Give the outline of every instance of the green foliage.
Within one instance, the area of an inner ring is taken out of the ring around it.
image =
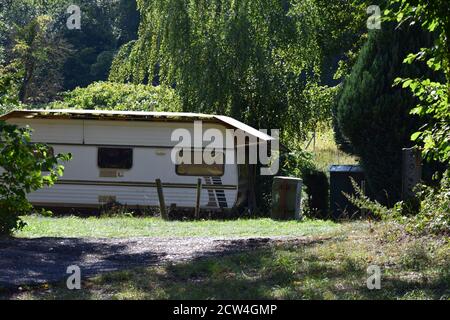
[[[411,140],[422,143],[423,149],[423,154],[426,159],[431,160],[436,160],[442,162],[450,163],[450,105],[448,91],[448,85],[443,83],[432,81],[429,79],[421,80],[423,79],[397,78],[395,84],[402,84],[403,89],[409,87],[414,96],[418,97],[420,103],[411,110],[411,114],[420,116],[428,121],[421,127],[419,131],[415,132],[411,135]]]
[[[280,157],[280,174],[287,176],[296,177],[300,178],[303,172],[307,170],[311,170],[315,169],[314,159],[313,154],[305,151],[294,151],[296,152],[283,153]]]
[[[435,32],[438,36],[433,46],[421,49],[419,53],[410,55],[407,60],[423,59],[427,59],[428,65],[435,70],[443,70],[449,83],[450,79],[450,53],[448,50],[450,47],[450,40],[448,37],[450,30],[450,3],[446,0],[437,0],[433,1],[421,0],[390,0],[388,9],[384,13],[388,19],[397,21],[399,25],[407,23],[411,25],[420,25],[421,28],[430,32]]]
[[[46,186],[51,186],[63,172],[63,168],[57,161],[68,161],[71,155],[53,155],[49,147],[43,144],[32,143],[30,135],[31,131],[27,128],[20,128],[0,121],[0,166],[3,170],[0,176],[0,235],[7,235],[24,227],[24,223],[19,216],[32,212],[32,206],[27,200],[26,195],[31,192]]]
[[[425,61],[430,70],[443,72],[446,78],[446,82],[437,82],[424,77],[409,78],[401,77],[396,80],[396,84],[402,84],[402,88],[409,88],[414,96],[418,97],[420,103],[410,112],[430,119],[422,128],[410,137],[415,141],[421,142],[425,157],[443,162],[450,163],[450,104],[449,100],[450,92],[450,3],[446,0],[436,0],[432,1],[422,0],[391,0],[389,9],[384,12],[390,19],[402,24],[408,23],[420,25],[422,29],[437,35],[434,44],[421,48],[418,52],[409,54],[404,62],[410,64],[416,61]]]
[[[48,106],[53,109],[63,109],[67,108],[84,109],[122,110],[137,111],[181,111],[181,102],[174,90],[162,86],[154,87],[150,85],[134,84],[125,84],[109,82],[96,82],[85,88],[77,88],[74,90],[63,94],[63,100],[55,102]]]
[[[309,107],[306,100],[312,94],[303,92],[309,82],[311,90],[317,90],[323,64],[344,47],[350,45],[351,34],[365,15],[363,10],[359,11],[355,1],[340,1],[331,3],[323,0],[289,0],[241,1],[203,0],[147,1],[139,0],[138,5],[141,15],[138,40],[123,46],[116,57],[111,70],[110,80],[140,83],[159,82],[175,86],[181,97],[185,111],[226,114],[259,128],[281,128],[287,143],[291,143],[293,137],[303,137],[316,125],[317,117],[328,113],[324,104],[315,104],[314,108]]]
[[[49,101],[55,97],[62,87],[62,67],[65,60],[70,51],[68,44],[57,34],[52,29],[52,17],[45,15],[38,15],[23,26],[16,25],[11,34],[9,56],[0,66],[1,73],[0,78],[3,87],[7,88],[7,93],[0,99],[9,103],[19,101],[23,103],[44,103]],[[4,101],[0,101],[3,105]]]
[[[317,168],[314,162],[314,156],[310,153],[302,151],[299,151],[283,154],[280,160],[281,164],[280,174],[282,175],[302,178],[306,193],[308,197],[306,211],[308,216],[316,218],[327,218],[329,209],[329,187],[328,178],[325,173]]]
[[[351,150],[358,156],[367,175],[370,192],[379,201],[384,204],[393,204],[401,197],[401,148],[413,146],[410,140],[411,134],[417,130],[419,126],[418,119],[410,116],[409,111],[417,102],[411,95],[400,88],[393,87],[393,83],[396,76],[401,75],[416,76],[423,75],[426,71],[426,67],[407,65],[403,64],[403,58],[411,51],[419,48],[429,41],[428,36],[422,33],[416,28],[401,28],[394,30],[392,25],[384,22],[382,30],[370,31],[368,40],[362,49],[349,77],[345,81],[339,97],[336,115],[340,131],[351,144]]]
[[[76,4],[80,6],[82,14],[80,30],[69,30],[64,26],[68,15],[61,16],[59,28],[65,39],[72,45],[75,50],[69,57],[64,66],[64,89],[71,90],[77,87],[85,87],[96,81],[103,81],[107,80],[109,72],[114,55],[121,45],[134,39],[137,35],[137,29],[139,21],[139,14],[136,8],[136,1],[132,0],[118,0],[114,1],[106,0],[95,1],[87,0],[79,0]],[[66,4],[71,2],[66,0]]]
[[[322,84],[322,71],[336,56],[350,48],[354,39],[354,31],[362,28],[361,23],[366,15],[364,5],[359,1],[293,0],[234,1],[230,0],[174,0],[150,1],[138,0],[138,6],[141,16],[138,39],[122,46],[113,62],[109,79],[114,82],[159,83],[174,87],[181,99],[183,111],[225,114],[242,121],[256,128],[281,129],[281,139],[287,146],[293,146],[314,130],[319,122],[330,117],[330,101],[334,93],[334,88]],[[270,177],[257,177],[258,206],[267,213],[270,196]]]
[[[355,191],[355,195],[344,194],[352,204],[378,218],[386,220],[395,220],[405,225],[407,231],[416,235],[427,235],[431,234],[438,235],[450,235],[450,173],[447,172],[437,187],[432,187],[424,185],[420,185],[416,187],[417,191],[417,197],[404,202],[402,201],[396,203],[393,208],[388,208],[376,201],[372,200],[363,193],[356,182],[352,178],[352,184]]]
[[[24,106],[18,101],[20,86],[20,77],[23,76],[20,65],[16,62],[4,67],[0,65],[0,114],[4,114],[14,109],[19,109]]]
[[[404,59],[404,63],[409,64],[425,62],[428,67],[435,72],[442,72],[445,76],[445,81],[438,81],[427,76],[413,77],[407,77],[401,75],[395,80],[395,84],[400,85],[404,88],[409,88],[413,95],[418,98],[419,102],[411,111],[412,114],[421,116],[426,122],[419,130],[411,135],[411,139],[422,144],[424,156],[430,160],[436,160],[449,166],[450,162],[450,26],[450,2],[446,0],[429,1],[425,0],[389,0],[389,7],[385,12],[387,19],[394,20],[400,25],[408,23],[412,25],[418,25],[423,29],[436,36],[433,44],[414,51]],[[438,187],[432,187],[420,186],[417,198],[420,203],[420,209],[415,217],[409,221],[410,229],[422,232],[450,234],[450,190],[449,175],[447,171]]]
[[[424,186],[424,185],[419,188],[417,196],[420,203],[420,210],[418,214],[409,221],[409,226],[412,230],[416,230],[425,234],[443,234],[450,235],[450,172],[447,172],[442,179],[437,187]]]
[[[344,195],[349,201],[351,203],[358,208],[367,212],[377,218],[384,219],[392,218],[392,213],[397,211],[397,207],[394,209],[390,209],[384,206],[375,200],[371,200],[364,192],[358,184],[353,178],[350,177],[353,188],[355,192],[354,194],[350,194],[343,192]]]
[[[139,20],[139,14],[136,8],[136,0],[100,0],[96,1],[86,0],[79,0],[75,2],[68,0],[23,0],[19,1],[5,0],[0,3],[0,65],[7,65],[17,58],[18,53],[12,52],[18,39],[27,46],[21,48],[22,53],[27,52],[28,66],[21,62],[21,67],[28,71],[35,80],[31,82],[34,86],[43,87],[48,90],[39,90],[39,97],[32,96],[29,102],[34,103],[48,102],[54,98],[56,92],[63,90],[73,89],[78,86],[86,86],[95,81],[107,79],[112,60],[116,51],[120,46],[136,37]],[[69,30],[66,24],[69,14],[66,9],[72,4],[79,5],[81,12],[81,30]],[[36,29],[36,22],[44,17],[52,21],[43,28],[41,23]],[[40,27],[43,32],[36,32],[33,36],[33,30],[38,31]],[[25,31],[26,37],[21,36]],[[64,50],[71,47],[71,51]]]
[[[332,87],[326,86],[321,86],[315,83],[308,83],[304,89],[303,93],[304,109],[309,109],[309,113],[311,116],[311,123],[314,124],[313,129],[314,133],[318,128],[318,126],[325,124],[332,118],[332,106],[333,106],[340,88],[339,86]]]
[[[23,77],[20,84],[19,99],[22,103],[45,103],[51,101],[62,88],[62,67],[71,49],[65,40],[51,30],[52,17],[45,15],[41,15],[32,20],[26,25],[17,29],[12,51],[15,57],[12,63],[18,62],[19,65],[23,67]]]
[[[5,113],[9,107],[19,103],[18,97],[19,97],[20,84],[20,80],[23,75],[23,70],[17,62],[4,66],[0,66],[0,113]]]

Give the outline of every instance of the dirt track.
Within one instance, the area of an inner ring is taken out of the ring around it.
[[[120,238],[105,239],[89,238],[34,238],[30,239],[20,238],[0,240],[0,287],[15,287],[26,284],[34,284],[59,281],[69,276],[66,272],[68,266],[73,265],[79,266],[83,277],[93,276],[100,273],[142,266],[156,265],[169,262],[177,262],[215,255],[223,255],[239,251],[250,250],[283,242],[305,243],[311,241],[306,238],[295,239],[282,237],[275,237],[271,238],[244,238],[232,239],[210,238]]]

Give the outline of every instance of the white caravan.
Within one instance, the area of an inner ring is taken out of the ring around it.
[[[249,181],[253,181],[254,165],[230,163],[220,164],[175,164],[171,158],[171,152],[178,141],[172,141],[171,137],[174,130],[182,128],[194,133],[194,121],[202,121],[203,131],[212,128],[225,132],[226,129],[237,129],[248,138],[257,138],[258,143],[274,140],[272,137],[229,117],[203,114],[186,113],[77,110],[16,110],[1,116],[0,120],[23,127],[28,126],[33,129],[32,141],[49,144],[56,153],[72,153],[72,160],[66,163],[64,174],[54,186],[29,193],[29,200],[36,206],[52,208],[97,208],[112,202],[132,207],[159,207],[156,179],[161,179],[166,206],[180,208],[192,208],[196,206],[197,182],[201,177],[202,185],[200,204],[201,210],[228,210],[244,206],[248,197]],[[223,148],[224,156],[232,150]]]

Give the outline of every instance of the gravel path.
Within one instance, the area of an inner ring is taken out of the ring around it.
[[[178,262],[215,255],[223,255],[235,252],[263,247],[283,242],[305,243],[312,241],[307,238],[290,238],[282,237],[260,238],[235,238],[231,239],[215,238],[110,238],[106,239],[94,238],[29,238],[0,239],[0,287],[16,287],[20,285],[52,282],[64,279],[69,276],[66,272],[68,266],[73,265],[80,266],[83,278],[101,273],[142,266],[156,265],[169,262]]]

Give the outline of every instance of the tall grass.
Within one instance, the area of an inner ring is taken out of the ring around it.
[[[314,153],[314,161],[318,168],[326,172],[328,171],[330,165],[349,165],[358,164],[358,158],[354,156],[345,153],[339,150],[334,139],[333,131],[330,125],[324,125],[319,127],[315,134],[315,140],[313,137],[314,133],[311,133],[309,138],[305,141],[303,141],[300,147],[307,151]]]

